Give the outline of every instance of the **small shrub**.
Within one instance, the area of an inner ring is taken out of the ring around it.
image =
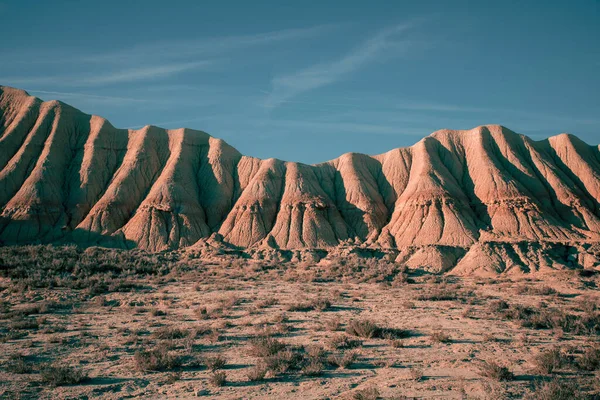
[[[325,328],[329,331],[333,331],[331,332],[338,331],[341,329],[341,323],[339,318],[334,318],[336,319],[330,319],[325,321]]]
[[[494,334],[487,332],[489,333],[484,333],[482,340],[484,342],[496,342],[499,340]]]
[[[580,370],[591,371],[597,370],[600,366],[600,346],[592,346],[594,347],[589,347],[585,349],[583,353],[577,358],[576,365]]]
[[[406,301],[402,303],[402,304],[405,309],[414,309],[416,308],[416,304],[414,302],[410,301]]]
[[[366,338],[384,338],[389,340],[393,339],[404,338],[409,335],[408,331],[394,328],[382,327],[379,326],[375,323],[369,320],[350,320],[346,329],[346,333],[355,336]]]
[[[580,390],[576,381],[560,381],[556,379],[549,381],[536,383],[532,393],[530,393],[523,398],[526,400],[583,400],[587,398]]]
[[[274,355],[286,348],[285,344],[273,338],[269,337],[261,337],[250,340],[249,353],[252,356],[261,357],[265,357]]]
[[[27,362],[25,357],[21,355],[14,355],[10,357],[10,358],[7,364],[6,363],[6,368],[7,372],[17,374],[27,374],[32,372],[32,364]]]
[[[39,328],[39,324],[36,319],[28,318],[19,318],[12,321],[8,324],[9,329],[14,330],[30,330],[37,329]]]
[[[320,359],[324,357],[326,353],[324,348],[319,345],[310,345],[305,347],[305,351],[308,356],[309,357],[316,358]]]
[[[208,369],[212,371],[216,371],[225,367],[226,363],[226,361],[224,357],[220,355],[214,355],[216,356],[212,356],[205,358],[204,363],[207,367]]]
[[[150,314],[155,317],[158,316],[165,316],[166,314],[166,312],[162,310],[156,308],[152,308],[150,311]]]
[[[488,307],[490,312],[497,313],[499,313],[510,308],[509,304],[506,301],[502,300],[495,300],[490,302]]]
[[[422,368],[411,368],[409,373],[412,380],[417,382],[423,380],[424,374],[424,372]]]
[[[379,334],[380,329],[374,322],[367,320],[351,320],[346,329],[346,333],[355,336],[366,338],[372,338]]]
[[[358,358],[358,354],[354,351],[347,351],[340,354],[333,354],[328,357],[327,361],[330,365],[346,369],[351,367],[355,363]]]
[[[258,301],[255,305],[256,307],[260,309],[267,308],[272,306],[278,304],[278,300],[276,298],[272,297]]]
[[[459,293],[457,288],[452,288],[444,286],[440,286],[430,290],[429,292],[419,295],[418,295],[416,299],[422,301],[444,301],[459,300],[461,297]]]
[[[517,288],[517,293],[523,295],[535,295],[544,296],[556,294],[557,292],[556,290],[546,285],[538,286],[528,286],[524,285]]]
[[[476,314],[475,309],[471,307],[467,307],[463,312],[462,314],[461,314],[463,318],[475,318]]]
[[[148,351],[137,351],[134,355],[134,362],[137,370],[142,371],[160,371],[173,369],[181,366],[182,361],[180,357],[169,352],[167,345],[160,345],[153,349]]]
[[[264,380],[265,377],[268,371],[268,369],[263,364],[259,364],[254,366],[247,371],[246,376],[249,382],[258,382]]]
[[[361,389],[356,391],[352,394],[352,399],[355,400],[376,400],[380,397],[380,393],[378,389],[374,387],[370,387],[370,388]]]
[[[313,308],[319,311],[325,311],[331,308],[332,304],[330,300],[322,298],[317,298],[319,299],[315,299],[312,303]]]
[[[534,364],[534,369],[536,373],[545,374],[550,374],[556,369],[560,368],[563,364],[565,360],[562,353],[559,348],[554,348],[541,352],[533,357],[532,363]]]
[[[225,372],[223,371],[215,371],[214,373],[213,371],[209,378],[209,383],[214,386],[216,387],[220,387],[224,386],[227,382],[227,377]]]
[[[181,372],[175,372],[168,374],[166,378],[166,383],[168,384],[172,384],[181,379]]]
[[[440,343],[447,343],[451,342],[451,339],[449,335],[442,330],[438,330],[431,333],[430,338],[433,342]]]
[[[514,374],[506,367],[500,365],[492,361],[485,361],[480,367],[480,375],[487,378],[492,379],[496,381],[512,381],[514,378]]]
[[[210,316],[206,307],[199,307],[194,310],[194,313],[198,319],[202,320],[206,320],[210,318]]]
[[[154,336],[158,339],[166,340],[181,339],[186,337],[191,333],[187,329],[183,329],[175,327],[168,326],[164,326],[154,331]]]
[[[323,375],[324,366],[321,360],[313,358],[310,358],[304,365],[301,370],[302,375],[313,377]]]
[[[42,382],[55,386],[72,385],[81,383],[89,379],[87,375],[80,370],[61,364],[56,363],[51,365],[46,365],[41,368],[40,373]]]
[[[328,341],[328,347],[332,349],[350,349],[362,346],[362,341],[352,339],[345,335],[341,334],[331,337]]]
[[[320,311],[324,311],[330,308],[332,304],[328,299],[321,298],[317,298],[310,301],[299,302],[297,303],[291,304],[287,306],[287,311],[294,312],[306,312],[316,310]]]
[[[280,374],[288,372],[290,370],[299,370],[302,366],[303,358],[299,352],[292,349],[286,349],[275,354],[264,358],[264,363],[268,370],[276,374]]]

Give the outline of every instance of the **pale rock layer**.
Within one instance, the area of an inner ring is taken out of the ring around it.
[[[439,130],[409,148],[399,148],[377,156],[349,153],[331,161],[313,165],[243,156],[228,144],[205,133],[188,129],[167,130],[150,125],[138,130],[117,129],[101,117],[87,115],[59,101],[44,102],[18,89],[0,86],[0,240],[5,244],[56,242],[143,248],[149,251],[175,250],[208,243],[209,239],[226,247],[265,253],[287,250],[341,249],[350,246],[386,249],[396,254],[397,261],[416,268],[424,266],[433,271],[466,274],[524,273],[531,269],[558,269],[574,265],[598,267],[597,253],[580,248],[575,259],[550,251],[552,244],[594,244],[600,241],[600,147],[587,144],[567,133],[537,142],[497,125],[482,126],[469,130]]]

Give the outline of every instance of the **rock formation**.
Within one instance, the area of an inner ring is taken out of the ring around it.
[[[153,252],[217,242],[234,249],[291,250],[332,249],[356,246],[389,250],[405,263],[468,274],[478,270],[493,274],[514,268],[521,272],[531,268],[558,268],[571,265],[597,266],[600,237],[600,149],[566,133],[538,142],[498,125],[481,126],[470,130],[439,130],[409,148],[399,148],[377,156],[349,153],[331,161],[313,165],[244,156],[223,141],[199,131],[187,129],[165,130],[151,125],[138,130],[117,129],[101,117],[88,115],[59,101],[44,102],[18,89],[0,86],[0,241],[5,244],[73,242],[83,245],[139,247]],[[577,249],[573,257],[569,246]]]

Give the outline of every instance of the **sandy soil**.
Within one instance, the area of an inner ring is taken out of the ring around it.
[[[520,398],[546,382],[575,382],[588,396],[598,388],[595,372],[577,366],[582,353],[595,346],[596,333],[559,329],[535,329],[495,312],[501,298],[511,305],[519,304],[551,313],[570,313],[577,316],[596,312],[596,278],[562,277],[549,282],[526,280],[479,280],[428,275],[411,276],[408,283],[393,286],[379,283],[301,282],[259,272],[243,280],[215,265],[215,272],[172,274],[156,279],[139,279],[131,291],[118,291],[92,296],[85,289],[47,288],[23,290],[5,277],[1,283],[3,341],[0,345],[0,396],[4,398],[186,398],[200,396],[208,398],[294,398],[321,399],[345,397],[361,399],[378,398]],[[275,338],[305,357],[318,346],[323,346],[322,369],[310,374],[300,361],[283,373],[268,371],[264,379],[250,383],[247,373],[262,360],[251,351],[257,337]],[[135,354],[162,344],[179,362],[163,371],[141,371]],[[353,349],[358,358],[346,368],[332,366],[326,359],[345,351],[333,348],[331,339],[342,336],[363,342]],[[68,366],[90,377],[78,384],[64,385],[38,373],[49,364]],[[400,329],[401,333],[359,338],[345,332],[350,322],[370,320],[380,327]],[[549,374],[541,372],[535,356],[557,347],[564,361]],[[515,379],[504,381],[482,376],[481,367],[483,362],[496,362],[513,372]],[[215,374],[206,367],[206,357],[221,355],[227,364],[215,370],[225,372],[226,384],[217,387],[210,379]],[[23,321],[35,321],[35,326],[17,325]],[[436,301],[440,293],[454,298]],[[15,366],[19,359],[26,373]]]

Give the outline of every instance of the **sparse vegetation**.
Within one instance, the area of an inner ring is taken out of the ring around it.
[[[362,341],[349,338],[348,336],[341,334],[333,336],[328,340],[328,346],[332,349],[350,349],[362,346]]]
[[[534,365],[536,373],[545,374],[550,374],[561,367],[566,361],[564,356],[559,348],[556,347],[551,349],[541,352],[534,356],[532,361]]]
[[[11,373],[18,374],[26,374],[31,373],[33,369],[31,363],[27,361],[25,357],[19,354],[10,357],[8,362],[6,365],[6,370]]]
[[[252,367],[247,371],[246,375],[249,382],[258,382],[264,380],[268,370],[265,365],[261,364],[259,364]]]
[[[574,380],[564,381],[556,379],[549,381],[536,382],[533,391],[525,396],[525,400],[583,400],[587,398],[581,391],[579,385]]]
[[[376,400],[379,398],[380,394],[379,390],[377,388],[373,387],[368,387],[370,388],[360,389],[355,391],[352,395],[352,400]]]
[[[225,367],[226,363],[226,361],[224,357],[220,355],[213,355],[215,356],[210,356],[205,358],[204,362],[208,369],[212,371],[216,371]]]
[[[595,346],[588,347],[584,349],[582,354],[577,358],[576,364],[579,369],[587,371],[592,371],[600,369],[600,346],[594,345]]]
[[[142,350],[138,351],[134,354],[134,362],[137,370],[142,371],[158,371],[169,370],[180,367],[182,363],[181,357],[169,351],[168,345],[160,344],[153,349],[146,351]]]
[[[595,375],[600,369],[600,349],[596,342],[600,333],[600,313],[595,294],[580,283],[568,289],[584,296],[559,295],[545,288],[534,289],[543,282],[480,279],[473,282],[459,278],[400,271],[403,266],[389,262],[346,263],[350,271],[361,271],[353,277],[334,265],[334,272],[310,262],[277,264],[263,261],[206,264],[203,260],[181,262],[178,255],[145,256],[146,267],[134,260],[136,268],[123,266],[85,273],[73,267],[61,267],[60,251],[75,252],[64,259],[76,263],[82,258],[80,249],[54,250],[58,261],[43,276],[32,269],[23,277],[0,282],[0,340],[8,351],[0,359],[7,381],[2,388],[27,391],[23,398],[49,397],[53,386],[62,384],[65,397],[90,396],[96,385],[77,385],[86,374],[103,379],[118,365],[132,377],[129,385],[150,395],[161,396],[155,389],[165,385],[174,396],[187,397],[190,382],[200,382],[194,390],[198,396],[216,396],[221,392],[244,398],[262,382],[272,396],[281,396],[282,381],[301,385],[314,379],[314,386],[307,385],[310,396],[318,396],[320,385],[342,391],[358,383],[346,396],[368,395],[362,382],[374,368],[385,398],[403,398],[389,383],[419,390],[426,397],[435,395],[438,388],[455,387],[468,362],[485,353],[489,362],[482,364],[480,376],[469,378],[465,385],[477,397],[476,387],[483,387],[489,398],[563,399],[565,393],[574,393],[568,399],[592,398],[598,392]],[[436,368],[436,361],[453,358],[464,355],[447,373],[425,377],[424,368]],[[0,275],[7,276],[14,264],[3,259],[6,249],[0,248]],[[46,280],[54,271],[63,272],[36,288],[35,279]],[[49,355],[68,364],[43,364]],[[515,382],[511,367],[527,378]],[[595,274],[586,281],[590,288],[600,275]],[[93,250],[118,254],[119,250]],[[427,343],[452,343],[445,347]],[[229,386],[226,391],[215,389],[223,385]],[[123,395],[117,387],[115,397]],[[145,268],[144,274],[133,272]]]
[[[366,338],[377,338],[394,339],[409,337],[409,332],[399,329],[378,326],[377,324],[369,320],[351,320],[346,328],[346,332],[350,335]]]
[[[500,382],[501,381],[510,381],[514,379],[514,374],[506,367],[500,365],[493,361],[486,361],[481,364],[479,371],[480,375],[487,378]]]
[[[333,366],[346,369],[351,367],[355,363],[358,358],[358,353],[354,351],[346,351],[341,353],[331,354],[327,359],[328,363]]]
[[[260,337],[251,340],[249,348],[249,355],[257,357],[266,357],[274,355],[286,348],[285,344],[271,337]]]
[[[55,386],[72,385],[81,383],[89,379],[85,373],[79,369],[58,363],[44,365],[40,370],[40,374],[42,382]]]
[[[447,333],[440,329],[435,331],[431,333],[430,338],[432,342],[437,343],[448,343],[452,342],[450,337]]]
[[[216,371],[212,372],[209,378],[209,382],[212,386],[219,387],[225,386],[227,382],[227,375],[225,371]]]
[[[424,376],[424,372],[422,368],[418,367],[414,367],[410,369],[409,373],[412,380],[417,382],[422,381]]]

